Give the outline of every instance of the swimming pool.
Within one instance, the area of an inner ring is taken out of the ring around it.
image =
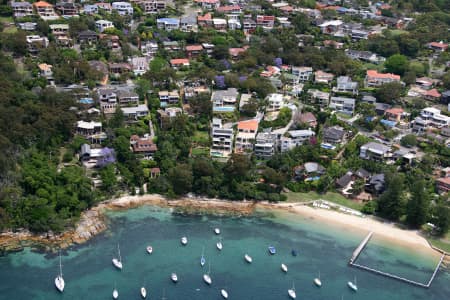
[[[215,112],[234,112],[235,108],[234,106],[223,106],[221,107],[214,107],[213,110]]]

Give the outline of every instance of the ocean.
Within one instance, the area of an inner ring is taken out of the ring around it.
[[[151,206],[143,206],[125,211],[108,212],[108,230],[83,245],[73,247],[62,252],[63,273],[66,284],[64,293],[59,293],[54,286],[54,279],[59,269],[59,257],[55,254],[38,252],[27,249],[0,258],[0,299],[112,299],[112,291],[115,286],[119,293],[119,299],[140,299],[140,287],[145,286],[148,294],[147,299],[194,300],[207,300],[222,299],[219,289],[227,289],[230,299],[251,300],[289,299],[287,291],[294,283],[298,299],[400,299],[450,299],[450,274],[448,270],[440,270],[430,288],[425,289],[349,267],[348,261],[353,251],[365,236],[366,232],[349,230],[286,212],[259,211],[250,217],[237,217],[208,215],[196,216],[175,214],[170,209]],[[358,263],[374,267],[422,282],[428,282],[438,258],[425,256],[423,252],[408,247],[393,245],[374,237],[358,259]],[[120,244],[123,267],[122,271],[115,269],[111,261],[117,254],[117,244]],[[358,291],[354,292],[348,288],[347,282],[357,277]],[[202,277],[208,270],[210,264],[211,287],[205,284]],[[179,281],[176,285],[171,282],[169,275],[176,271]],[[220,253],[215,247],[220,236],[223,240],[223,249]],[[320,275],[322,288],[315,287],[312,280]],[[254,263],[248,264],[244,259],[245,252],[252,256]],[[182,246],[179,239],[186,235],[189,241],[187,246]],[[206,261],[205,267],[199,266],[203,248]],[[268,245],[276,246],[276,255],[269,255]],[[288,272],[284,274],[280,268],[281,263],[287,264]],[[146,252],[146,245],[153,245],[153,255]],[[212,231],[217,226],[222,230],[219,236]],[[297,257],[291,255],[291,249],[298,249]]]

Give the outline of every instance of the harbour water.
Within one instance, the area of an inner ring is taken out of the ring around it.
[[[295,283],[298,299],[410,299],[450,299],[450,272],[441,269],[430,289],[424,289],[349,267],[348,261],[353,250],[365,236],[366,232],[351,231],[285,212],[275,214],[262,211],[251,217],[185,216],[174,214],[168,209],[151,206],[145,206],[126,211],[109,213],[109,230],[84,245],[72,248],[62,253],[63,270],[66,287],[63,294],[58,293],[53,282],[58,270],[59,258],[53,254],[33,252],[29,249],[0,258],[0,299],[111,299],[114,286],[119,290],[119,299],[140,299],[139,288],[145,284],[148,294],[147,299],[161,299],[163,293],[168,300],[202,300],[221,299],[220,289],[225,288],[229,294],[229,299],[253,300],[288,299],[287,290]],[[358,262],[418,281],[427,282],[437,261],[436,257],[431,258],[414,249],[397,245],[387,245],[386,241],[374,238],[358,258]],[[117,243],[120,243],[123,265],[123,271],[117,271],[110,261],[117,253]],[[219,238],[212,230],[219,226],[223,240],[223,250],[219,252],[215,245]],[[202,275],[207,272],[209,263],[211,267],[212,286],[207,286],[202,279]],[[358,283],[358,292],[352,292],[347,286],[347,282],[355,277]],[[176,285],[169,280],[172,271],[178,274],[179,281]],[[313,280],[320,273],[322,288],[314,287]],[[199,263],[203,247],[205,251],[206,265],[202,268]],[[274,245],[278,251],[274,256],[268,253],[268,245]],[[181,246],[180,239],[183,235],[189,238],[188,246]],[[252,256],[253,264],[247,264],[244,259],[245,252]],[[288,273],[283,273],[279,267],[284,262],[288,267]],[[147,254],[146,247],[150,243],[153,247],[153,254]],[[290,253],[293,248],[298,249],[298,256],[294,257]]]

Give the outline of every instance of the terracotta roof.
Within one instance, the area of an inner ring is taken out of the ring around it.
[[[430,45],[428,46],[438,48],[447,49],[449,45],[445,43],[441,42],[432,42],[428,44]]]
[[[317,121],[315,116],[311,112],[307,112],[302,114],[301,114],[299,118],[300,122],[305,123],[315,122]]]
[[[171,65],[189,64],[189,59],[183,58],[179,58],[181,59],[171,59],[170,62]]]
[[[437,180],[439,183],[443,183],[449,185],[450,185],[450,177],[446,177],[442,178],[438,178]]]
[[[246,51],[246,49],[244,48],[229,48],[229,50],[228,50],[230,55],[235,57],[238,56]]]
[[[45,63],[41,63],[43,64],[39,64],[38,66],[41,71],[50,71],[52,69],[52,65],[51,65]]]
[[[211,21],[212,19],[212,15],[209,13],[207,13],[203,16],[201,16],[201,15],[197,17],[197,20],[200,21]]]
[[[390,78],[394,80],[400,80],[400,77],[401,76],[390,73],[379,73],[375,70],[367,70],[367,76],[371,77],[380,78]]]
[[[384,112],[386,113],[394,115],[398,115],[403,113],[405,111],[401,108],[390,108],[392,109],[388,109]]]
[[[54,6],[48,3],[49,2],[41,1],[37,1],[39,2],[35,2],[33,5],[37,7],[52,7]]]
[[[217,9],[218,12],[227,12],[236,10],[240,10],[242,8],[238,5],[234,5],[230,6],[222,6],[218,8]]]
[[[436,98],[440,98],[441,96],[441,95],[436,89],[432,89],[430,90],[425,92],[425,96],[433,97]]]
[[[186,51],[199,51],[203,50],[203,49],[202,45],[189,45],[187,46],[186,47]]]
[[[244,130],[255,131],[255,133],[258,129],[258,120],[254,119],[250,120],[244,121],[242,121],[238,123],[238,130]]]
[[[213,4],[215,3],[219,3],[219,0],[195,0],[195,2],[200,3],[209,3]]]

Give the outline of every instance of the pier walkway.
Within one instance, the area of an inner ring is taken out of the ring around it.
[[[394,279],[411,284],[417,286],[425,288],[429,288],[431,285],[440,267],[445,256],[445,254],[442,255],[439,262],[436,267],[430,279],[427,283],[423,283],[412,280],[399,276],[385,272],[372,268],[362,265],[355,263],[360,254],[366,246],[370,240],[374,232],[370,232],[354,251],[349,261],[350,266],[365,270],[379,275]]]

